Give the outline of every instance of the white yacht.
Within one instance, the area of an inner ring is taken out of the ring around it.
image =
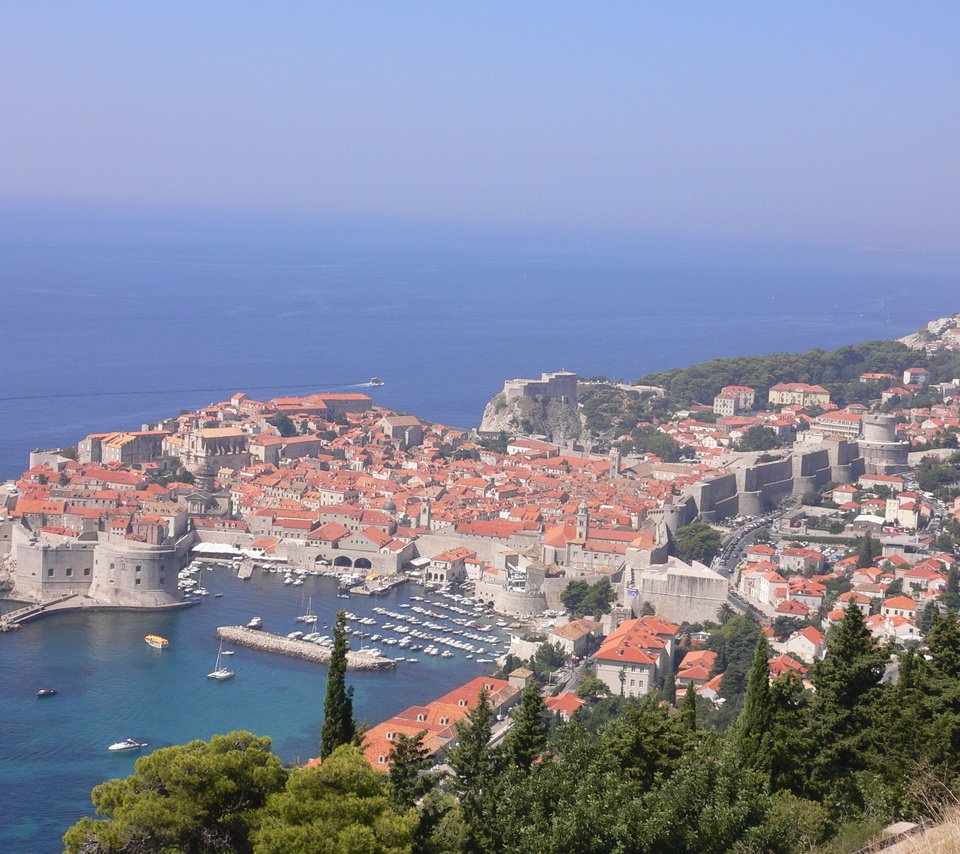
[[[107,749],[115,752],[139,750],[147,746],[147,743],[138,741],[132,738],[128,738],[118,742],[109,745]]]
[[[246,628],[253,629],[261,629],[263,624],[262,617],[256,616],[249,621],[246,625]]]

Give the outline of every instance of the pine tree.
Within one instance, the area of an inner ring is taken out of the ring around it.
[[[492,730],[493,711],[488,701],[487,691],[481,690],[476,708],[472,709],[465,719],[457,724],[457,742],[448,754],[448,763],[454,771],[452,788],[459,798],[467,838],[463,846],[467,852],[484,851],[489,830],[485,825],[487,802],[493,777],[496,755],[489,746]]]
[[[757,645],[757,650],[749,675],[744,707],[737,721],[732,737],[733,749],[740,764],[768,776],[771,768],[770,735],[773,714],[770,689],[768,657],[770,648],[765,636],[761,635]]]
[[[508,763],[522,770],[527,770],[544,751],[547,741],[547,711],[538,684],[532,679],[525,688],[519,705],[513,715],[514,724],[504,741],[504,754]]]
[[[827,656],[816,668],[814,678],[816,689],[813,706],[814,733],[819,749],[812,771],[812,781],[825,796],[837,804],[859,809],[863,806],[861,793],[854,784],[857,773],[865,769],[873,752],[882,752],[886,738],[879,721],[884,690],[881,681],[889,655],[882,649],[877,648],[859,609],[852,601],[845,611],[843,620],[826,635]]]
[[[397,736],[389,755],[390,766],[389,779],[392,799],[396,808],[402,811],[410,808],[437,784],[437,777],[425,773],[433,762],[423,742],[425,730],[412,737],[401,733]]]
[[[329,665],[320,750],[321,757],[326,758],[338,747],[352,742],[356,734],[356,728],[353,716],[353,688],[347,688],[345,682],[347,649],[346,612],[341,609],[337,614],[333,632],[334,641]]]

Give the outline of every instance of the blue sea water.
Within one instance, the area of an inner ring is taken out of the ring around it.
[[[23,223],[0,215],[0,414],[0,480],[18,475],[31,448],[72,444],[89,432],[130,428],[243,391],[262,397],[293,390],[346,390],[376,374],[387,384],[370,391],[376,402],[457,426],[477,425],[485,402],[506,378],[560,369],[623,378],[721,356],[796,350],[902,336],[935,317],[960,310],[960,262],[918,254],[847,249],[801,250],[678,243],[536,239],[486,239],[425,230],[387,235],[374,229],[176,228],[56,219]],[[53,852],[65,827],[90,810],[88,790],[106,777],[130,774],[134,757],[107,755],[106,744],[129,735],[145,738],[154,748],[241,727],[270,736],[285,761],[313,754],[319,731],[325,674],[322,667],[244,651],[235,655],[236,681],[211,685],[203,675],[213,667],[215,626],[263,615],[269,628],[290,632],[300,595],[266,577],[242,585],[218,573],[205,573],[208,588],[227,594],[189,611],[164,616],[95,614],[57,617],[0,638],[0,852]],[[376,723],[408,705],[429,700],[484,670],[472,661],[427,659],[391,674],[353,676],[358,716]],[[337,603],[329,582],[310,580],[316,610],[329,623]],[[171,649],[159,655],[142,643],[148,631],[171,638]],[[46,684],[60,689],[58,697],[38,702],[33,692]]]
[[[74,443],[89,432],[128,428],[225,397],[232,389],[266,397],[290,386],[337,390],[379,375],[387,384],[371,393],[377,402],[457,426],[477,426],[485,403],[506,378],[562,369],[634,380],[643,373],[721,356],[835,346],[875,338],[900,337],[936,316],[956,311],[960,302],[960,262],[910,254],[843,250],[806,251],[690,244],[588,244],[540,240],[493,243],[434,238],[429,232],[387,239],[365,232],[249,232],[49,227],[40,225],[0,232],[0,412],[0,479],[20,473],[30,448]],[[15,397],[80,393],[80,397],[10,400]],[[129,391],[151,392],[145,395],[109,395]]]
[[[317,755],[326,677],[325,666],[239,648],[227,662],[237,677],[224,683],[205,678],[214,667],[218,648],[215,630],[220,625],[243,625],[255,615],[263,616],[264,630],[282,634],[305,628],[294,619],[306,609],[300,597],[311,597],[319,632],[332,625],[338,607],[376,619],[378,626],[354,626],[390,635],[380,627],[391,619],[371,612],[378,605],[393,611],[422,589],[411,584],[380,597],[352,596],[349,602],[336,598],[335,580],[309,576],[302,587],[284,586],[281,575],[256,572],[250,581],[237,581],[235,573],[225,569],[201,572],[199,581],[211,594],[195,607],[165,614],[93,613],[52,616],[0,637],[0,851],[16,854],[58,851],[59,838],[69,825],[91,811],[90,788],[103,780],[132,773],[137,754],[109,754],[106,746],[129,736],[148,742],[150,750],[241,728],[272,737],[274,750],[286,763]],[[491,665],[468,660],[462,650],[447,659],[353,638],[351,646],[372,645],[393,657],[417,657],[418,663],[400,662],[394,671],[348,674],[357,718],[373,725],[411,705],[429,701],[490,670]],[[154,650],[143,641],[146,634],[159,634],[171,642],[165,651]],[[34,693],[41,687],[56,687],[57,696],[38,699]]]

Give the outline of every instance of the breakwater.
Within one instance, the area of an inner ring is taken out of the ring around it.
[[[289,638],[239,626],[222,626],[217,628],[217,637],[234,645],[270,653],[279,654],[317,663],[330,664],[331,650],[311,642]],[[347,669],[371,671],[393,669],[396,663],[387,658],[362,652],[347,651]]]

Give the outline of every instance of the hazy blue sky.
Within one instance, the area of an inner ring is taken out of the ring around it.
[[[768,238],[858,246],[960,250],[960,2],[567,3],[355,2],[23,2],[0,1],[0,198],[61,199],[453,221],[733,238]]]

